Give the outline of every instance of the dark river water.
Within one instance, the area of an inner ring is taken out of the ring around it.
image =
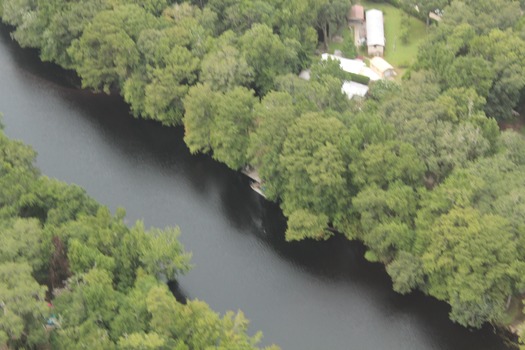
[[[507,349],[490,327],[477,331],[470,331],[448,321],[448,306],[418,293],[403,297],[392,291],[390,280],[381,265],[364,261],[362,246],[337,237],[326,242],[286,243],[283,238],[286,223],[278,207],[265,201],[250,189],[246,178],[205,156],[191,156],[182,141],[183,131],[179,128],[164,128],[153,122],[133,119],[121,98],[94,94],[74,88],[68,81],[67,74],[53,65],[40,63],[34,51],[20,49],[10,38],[6,28],[0,26],[0,106],[7,134],[33,146],[38,152],[37,164],[45,175],[84,187],[90,195],[113,210],[120,206],[127,208],[129,224],[140,218],[148,226],[180,226],[185,247],[193,253],[194,270],[179,280],[179,292],[188,297],[206,300],[215,311],[242,310],[251,321],[251,331],[260,330],[264,333],[263,344],[277,343],[285,350],[351,349],[390,350],[448,349],[453,350]]]

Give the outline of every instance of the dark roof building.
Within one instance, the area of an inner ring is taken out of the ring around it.
[[[347,19],[351,22],[356,22],[363,23],[365,20],[365,14],[364,7],[361,5],[353,5],[350,10],[347,16]]]

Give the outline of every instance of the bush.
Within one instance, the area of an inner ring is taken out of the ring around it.
[[[342,49],[344,56],[348,58],[353,59],[357,57],[357,49],[353,42],[354,41],[349,38],[348,38],[344,40]]]
[[[348,73],[349,77],[349,80],[366,85],[368,85],[370,81],[370,78],[366,76],[360,75],[361,74]]]

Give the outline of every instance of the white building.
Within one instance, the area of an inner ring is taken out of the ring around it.
[[[366,11],[366,29],[368,52],[368,56],[383,56],[384,52],[385,43],[383,14],[382,11],[375,9],[370,10]]]
[[[388,63],[387,61],[380,57],[373,57],[370,61],[370,68],[382,78],[390,78],[395,77],[396,73],[393,66]]]
[[[325,53],[321,55],[323,60],[328,60],[330,59],[339,61],[340,65],[340,67],[343,71],[355,74],[359,74],[362,68],[366,66],[366,65],[362,60],[342,58],[342,57],[337,56]]]
[[[341,91],[346,94],[349,99],[352,99],[354,96],[365,97],[369,89],[370,88],[366,85],[362,84],[351,81],[345,81],[342,86]]]
[[[324,53],[321,59],[326,60],[330,59],[339,61],[341,69],[346,72],[354,74],[362,75],[368,77],[371,81],[375,81],[380,79],[381,77],[373,71],[368,67],[366,65],[362,60],[354,59],[349,59],[336,56],[330,54]]]

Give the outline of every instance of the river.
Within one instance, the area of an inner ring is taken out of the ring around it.
[[[330,349],[449,350],[500,350],[506,348],[490,327],[477,331],[470,331],[448,321],[448,305],[416,293],[403,297],[392,291],[390,280],[381,265],[365,262],[363,246],[338,237],[322,242],[285,243],[283,236],[286,223],[278,207],[265,201],[250,189],[247,178],[202,155],[191,156],[182,140],[182,128],[165,128],[156,123],[132,118],[121,98],[91,93],[76,88],[68,82],[68,74],[53,65],[40,62],[35,51],[21,49],[10,38],[6,27],[0,26],[0,106],[7,134],[33,146],[38,152],[37,166],[48,176],[83,186],[90,195],[113,210],[119,206],[126,207],[130,224],[139,219],[149,226],[181,226],[181,241],[193,255],[194,270],[179,280],[178,292],[190,298],[205,300],[218,312],[241,309],[251,321],[251,331],[260,330],[264,333],[263,344],[277,343],[284,350]]]

